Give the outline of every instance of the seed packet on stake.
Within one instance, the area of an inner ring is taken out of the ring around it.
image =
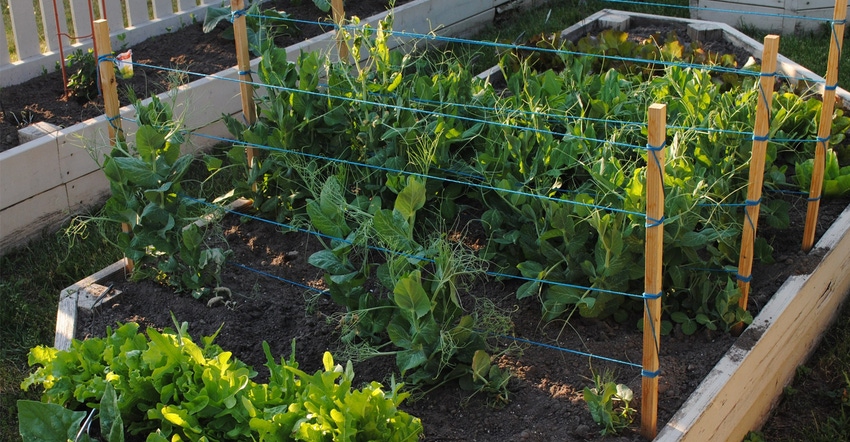
[[[115,57],[115,64],[121,78],[126,79],[133,78],[132,51],[133,50],[129,50],[125,52],[120,54]]]

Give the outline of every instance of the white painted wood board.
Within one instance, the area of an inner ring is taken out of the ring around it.
[[[19,60],[24,60],[29,57],[35,56],[41,54],[39,37],[38,32],[39,28],[35,19],[35,10],[31,0],[10,0],[9,5],[9,11],[11,18],[16,50]]]
[[[84,35],[92,36],[93,32],[91,21],[92,18],[96,19],[99,17],[90,17],[89,13],[88,0],[70,0],[70,6],[72,17],[73,31],[73,35],[80,37]]]
[[[170,0],[153,0],[154,19],[162,19],[166,18],[171,15],[175,12],[173,8],[172,4]]]
[[[56,137],[56,133],[38,138],[20,147],[0,152],[0,209],[4,209],[54,187],[61,185],[61,178],[58,163],[58,155]]]
[[[54,347],[61,350],[69,349],[75,333],[77,308],[81,298],[80,294],[84,293],[82,302],[84,306],[91,303],[90,299],[94,299],[103,292],[105,287],[97,283],[109,277],[116,277],[122,273],[126,267],[126,262],[122,259],[94,274],[62,290],[59,297],[59,305],[57,311],[56,330],[54,342]]]
[[[67,195],[64,185],[54,188],[7,208],[0,210],[0,255],[14,248],[25,244],[36,235],[44,231],[54,232],[68,217],[67,210],[60,210],[64,207],[68,208]]]
[[[58,32],[67,34],[68,33],[65,15],[64,2],[60,1],[44,0],[39,0],[40,8],[42,12],[42,27],[43,25],[46,46],[48,51],[59,51],[59,38],[57,34],[56,24],[58,15],[59,28]],[[62,37],[63,41],[67,41],[67,37]],[[55,6],[55,14],[54,11],[54,4]]]
[[[125,28],[124,16],[122,9],[121,0],[99,0],[105,3],[106,14],[104,15],[104,11],[100,11],[100,18],[105,18],[108,22],[111,35],[115,33],[123,32]]]
[[[126,3],[128,27],[139,27],[150,21],[148,13],[148,1],[127,0]]]
[[[110,197],[109,182],[105,176],[99,169],[86,175],[77,178],[64,185],[67,193],[68,210],[70,214],[76,214],[83,213],[91,209],[96,209],[104,203]]]

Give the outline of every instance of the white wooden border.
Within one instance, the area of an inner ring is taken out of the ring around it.
[[[702,20],[722,22],[735,27],[748,26],[770,31],[779,32],[784,34],[797,32],[818,30],[825,21],[819,20],[811,20],[807,18],[833,19],[834,0],[698,0],[698,9],[691,9],[691,17]],[[766,15],[747,14],[741,12],[755,12]]]

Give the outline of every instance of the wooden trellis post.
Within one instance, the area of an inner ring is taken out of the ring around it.
[[[247,125],[253,125],[256,121],[256,111],[253,96],[253,88],[250,83],[252,80],[250,68],[250,56],[247,32],[246,18],[244,14],[244,0],[231,0],[231,8],[234,31],[234,37],[236,46],[237,66],[240,83],[240,91],[243,114]],[[256,154],[256,149],[248,146],[246,150],[247,161],[249,168],[253,167]]]
[[[641,435],[648,439],[653,439],[657,432],[658,387],[661,315],[663,235],[664,231],[664,208],[665,200],[663,186],[666,134],[666,104],[652,104],[648,111],[648,142],[646,180],[647,198],[646,211],[645,270],[645,285],[644,294],[645,302],[643,336],[642,380],[641,399]]]
[[[833,18],[831,39],[828,62],[823,95],[823,103],[819,123],[816,148],[810,187],[802,249],[807,252],[813,247],[823,183],[826,156],[831,132],[838,73],[838,63],[842,50],[847,8],[847,0],[836,0]]]
[[[342,26],[344,25],[345,13],[344,11],[343,0],[332,0],[332,8],[333,20],[337,27],[336,39],[339,59],[344,62],[349,60],[349,51],[344,39]]]
[[[98,66],[99,77],[104,101],[105,115],[108,121],[108,133],[111,147],[118,141],[123,141],[124,136],[120,116],[120,105],[118,97],[117,87],[110,36],[109,27],[106,19],[94,20],[94,37],[97,50],[96,54]],[[132,259],[125,257],[125,270],[132,273],[135,264]],[[122,223],[122,231],[126,234],[132,234],[130,226],[126,223]]]
[[[741,294],[738,305],[743,309],[747,309],[748,298],[753,260],[755,236],[757,229],[764,176],[765,159],[770,127],[770,115],[777,64],[777,58],[779,43],[779,35],[767,35],[764,40],[761,71],[751,156],[750,160],[747,199],[745,206],[745,220],[743,226],[741,248],[737,273],[738,284]],[[733,328],[733,334],[740,334],[743,328],[743,323],[737,323]]]

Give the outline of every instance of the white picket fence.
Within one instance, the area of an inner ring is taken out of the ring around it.
[[[129,0],[8,0],[11,26],[15,53],[13,58],[6,32],[0,34],[0,87],[18,84],[34,77],[45,71],[52,72],[60,60],[60,43],[66,56],[77,49],[87,50],[92,47],[92,38],[73,40],[58,34],[64,34],[77,37],[93,34],[89,11],[89,1],[94,2],[97,6],[94,10],[105,11],[105,17],[110,25],[110,32],[113,38],[113,47],[117,47],[117,36],[122,35],[120,43],[130,45],[138,43],[150,37],[168,32],[204,19],[207,6],[230,3],[226,0]],[[70,30],[66,18],[66,11],[70,11]],[[57,14],[59,18],[59,27],[57,31]]]

